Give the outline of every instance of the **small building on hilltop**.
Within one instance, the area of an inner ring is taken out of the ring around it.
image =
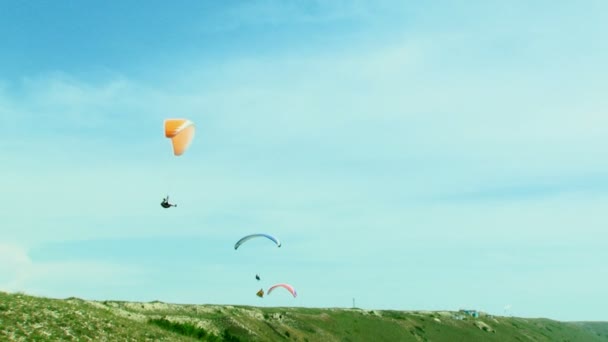
[[[478,318],[479,316],[479,312],[476,310],[475,310],[462,309],[458,311],[460,312],[467,315],[471,316],[475,318]]]

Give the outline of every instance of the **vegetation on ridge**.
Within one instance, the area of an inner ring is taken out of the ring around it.
[[[0,292],[0,339],[15,341],[63,341],[67,340],[90,341],[361,341],[572,341],[608,341],[608,322],[561,322],[545,319],[530,319],[486,315],[482,313],[476,318],[461,312],[439,311],[435,312],[382,310],[293,308],[264,308],[244,306],[216,305],[186,305],[162,303],[157,301],[145,303],[113,301],[89,301],[75,298],[63,299],[53,299]]]

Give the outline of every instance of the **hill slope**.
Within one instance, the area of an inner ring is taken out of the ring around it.
[[[22,294],[9,294],[0,292],[0,339],[27,341],[70,340],[89,341],[244,341],[524,341],[608,341],[608,322],[580,322],[568,323],[542,319],[527,319],[511,317],[494,317],[482,314],[478,319],[455,312],[413,312],[348,309],[273,308],[207,305],[182,305],[157,302],[144,303],[109,301],[89,301],[73,298],[63,300],[35,297]]]

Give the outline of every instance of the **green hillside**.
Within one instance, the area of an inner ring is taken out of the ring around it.
[[[377,310],[370,311],[355,309],[266,308],[235,306],[201,305],[182,305],[157,302],[144,303],[109,301],[89,301],[73,298],[63,300],[35,297],[22,294],[9,294],[0,292],[0,340],[31,341],[71,340],[86,341],[291,341],[608,341],[608,322],[561,322],[545,319],[531,319],[490,316],[482,313],[476,318],[457,312],[412,312]]]

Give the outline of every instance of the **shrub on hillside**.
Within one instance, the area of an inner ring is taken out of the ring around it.
[[[205,341],[220,341],[220,339],[215,335],[208,332],[202,328],[198,327],[191,323],[186,322],[182,323],[170,321],[164,318],[160,318],[158,319],[151,319],[147,321],[150,323],[158,326],[163,329],[177,333],[184,336],[193,337]]]

